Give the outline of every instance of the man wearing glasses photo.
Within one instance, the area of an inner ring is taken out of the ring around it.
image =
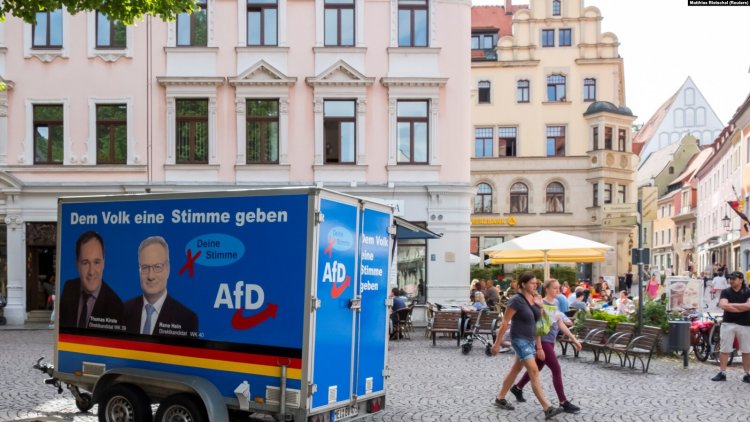
[[[124,304],[125,322],[128,332],[149,335],[189,336],[198,331],[198,317],[194,312],[167,294],[167,284],[170,272],[169,255],[169,248],[164,238],[160,236],[152,236],[143,240],[138,249],[140,283],[143,294],[129,300]]]

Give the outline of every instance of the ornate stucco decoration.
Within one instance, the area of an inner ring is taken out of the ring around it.
[[[375,78],[366,76],[341,59],[315,77],[306,77],[307,84],[314,87],[333,86],[368,87],[374,83]]]
[[[297,82],[297,77],[290,77],[269,64],[265,60],[261,60],[243,72],[236,77],[232,78],[228,78],[228,83],[233,86],[292,86]]]

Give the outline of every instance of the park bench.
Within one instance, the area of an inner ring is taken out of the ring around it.
[[[627,363],[631,369],[635,369],[636,359],[640,360],[644,374],[648,371],[651,359],[661,336],[662,332],[660,327],[648,326],[642,326],[640,335],[634,338],[626,345],[613,345],[613,351],[624,354],[624,360],[621,360],[623,367]],[[644,363],[644,358],[647,359]]]
[[[585,346],[588,342],[599,341],[601,342],[601,340],[607,327],[606,321],[592,319],[588,318],[583,322],[583,326],[577,336],[578,340]],[[566,337],[562,337],[557,340],[560,344],[563,356],[565,356],[569,345],[574,343]],[[574,357],[578,357],[580,352],[573,347]]]
[[[457,343],[457,347],[460,346],[461,336],[461,313],[453,311],[436,311],[434,314],[430,331],[434,347],[436,344],[436,334],[441,333],[455,335]]]
[[[612,347],[618,345],[627,345],[630,341],[635,331],[635,324],[622,322],[617,324],[615,331],[604,343],[591,343],[588,347],[594,352],[594,363],[599,360],[600,356],[604,356],[605,364],[610,362],[611,355],[614,350]]]

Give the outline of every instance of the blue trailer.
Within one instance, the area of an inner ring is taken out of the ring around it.
[[[382,410],[385,405],[388,323],[388,275],[395,232],[391,207],[313,186],[203,193],[157,194],[62,198],[58,205],[56,336],[54,367],[49,369],[52,384],[68,386],[82,411],[98,404],[99,421],[195,420],[225,421],[253,413],[271,414],[280,420],[324,422],[358,418]],[[155,416],[151,406],[158,403]]]

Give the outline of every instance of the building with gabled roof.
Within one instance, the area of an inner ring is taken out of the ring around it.
[[[641,164],[647,159],[649,155],[669,145],[679,142],[685,135],[689,134],[698,139],[701,146],[709,145],[721,132],[724,126],[708,102],[694,83],[691,77],[688,77],[679,89],[666,101],[657,110],[654,114],[640,129],[633,138],[633,151],[641,156]]]

